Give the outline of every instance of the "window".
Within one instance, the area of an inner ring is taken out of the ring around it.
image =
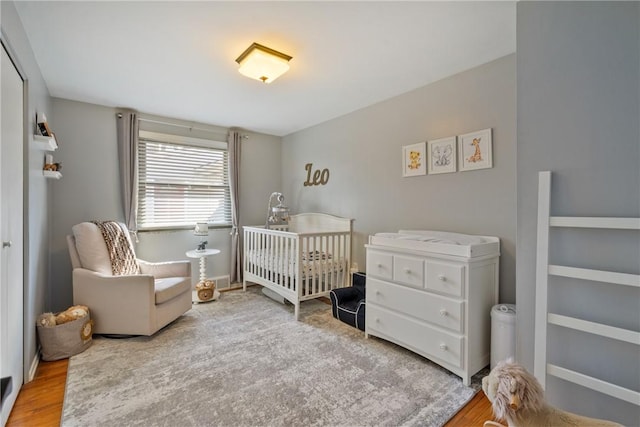
[[[140,130],[139,135],[138,160],[138,225],[140,229],[193,227],[196,222],[207,222],[213,225],[229,225],[231,221],[231,208],[229,182],[227,143],[150,132]]]

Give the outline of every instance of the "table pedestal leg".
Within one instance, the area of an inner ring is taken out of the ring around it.
[[[200,282],[204,281],[206,278],[206,262],[205,257],[200,257],[199,264],[200,262],[200,279],[199,277]]]

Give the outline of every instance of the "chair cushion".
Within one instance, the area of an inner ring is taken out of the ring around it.
[[[185,292],[190,291],[191,285],[191,279],[183,277],[171,277],[167,278],[155,279],[155,301],[156,305],[164,303]]]
[[[84,222],[71,227],[75,238],[76,248],[83,268],[107,275],[112,275],[112,271],[111,264],[106,244],[102,235],[99,229],[95,224],[88,222]]]

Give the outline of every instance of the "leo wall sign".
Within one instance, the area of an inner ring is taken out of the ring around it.
[[[309,186],[324,185],[328,183],[330,173],[328,169],[326,168],[321,171],[318,169],[313,172],[313,179],[312,174],[313,164],[308,162],[305,166],[305,170],[307,171],[307,178],[305,182],[304,181],[304,186]]]

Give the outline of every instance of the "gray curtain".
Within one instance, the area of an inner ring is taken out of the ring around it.
[[[137,112],[130,110],[121,110],[116,114],[117,128],[118,150],[120,173],[122,203],[124,214],[124,221],[132,234],[136,235],[137,228],[138,184],[138,123]]]
[[[242,135],[237,131],[231,130],[228,138],[229,170],[232,223],[231,235],[230,278],[230,283],[242,282],[242,245],[239,233],[239,192],[240,170],[240,159]]]

